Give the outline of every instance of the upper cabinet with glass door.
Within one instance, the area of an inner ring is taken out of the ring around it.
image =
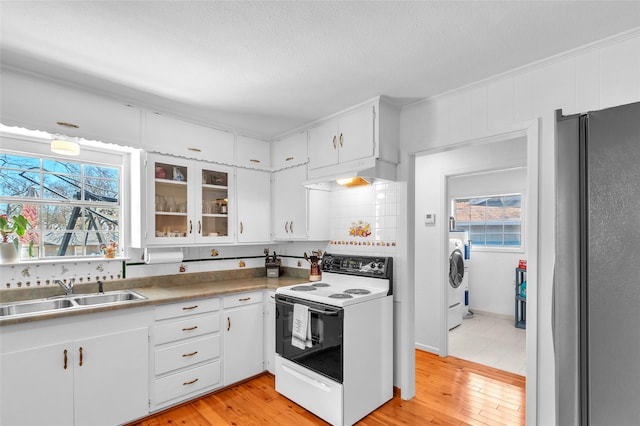
[[[168,156],[148,154],[147,167],[148,195],[148,205],[151,211],[148,219],[147,232],[147,244],[152,245],[168,245],[229,242],[233,239],[230,230],[229,194],[233,176],[230,168]]]

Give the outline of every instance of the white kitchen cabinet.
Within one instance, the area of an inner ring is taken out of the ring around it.
[[[0,425],[38,425],[65,426],[74,424],[74,414],[73,409],[74,401],[73,364],[72,360],[73,348],[71,342],[46,346],[1,355],[0,369],[2,380],[2,387],[0,407]],[[65,368],[65,351],[67,359]]]
[[[307,130],[294,134],[271,144],[271,165],[274,170],[278,170],[299,165],[304,164],[308,161],[307,148]]]
[[[375,120],[375,106],[367,106],[362,108],[347,112],[337,118],[332,119],[316,127],[309,129],[309,168],[314,169],[374,156],[376,143],[374,130]]]
[[[3,69],[1,77],[1,94],[0,100],[1,122],[6,125],[23,127],[33,130],[40,130],[52,133],[137,147],[141,147],[141,111],[123,102],[30,76]]]
[[[155,311],[155,323],[151,330],[151,385],[150,406],[152,412],[191,398],[222,386],[221,339],[221,319],[220,314],[221,302],[219,298],[208,298],[156,306]]]
[[[260,373],[264,371],[263,354],[264,356],[263,335],[263,291],[233,294],[224,297],[224,385],[226,386],[240,381]]]
[[[125,314],[121,319],[113,313],[90,315],[75,323],[67,318],[3,327],[1,364],[2,384],[0,415],[0,424],[16,426],[23,425],[109,425],[125,423],[148,414],[148,323],[143,316]]]
[[[236,138],[236,148],[237,152],[236,159],[236,165],[243,167],[254,168],[264,170],[269,170],[271,166],[270,151],[270,143],[268,142],[249,137],[238,135]]]
[[[236,170],[237,228],[237,242],[242,243],[270,242],[270,206],[271,182],[270,173],[258,170],[254,170],[237,168]]]
[[[275,291],[265,291],[264,318],[264,346],[265,350],[264,357],[264,369],[275,375],[275,339],[276,328],[275,317]]]
[[[145,112],[145,134],[143,146],[147,151],[173,155],[200,160],[230,165],[234,165],[234,133],[211,128],[150,112]]]
[[[286,169],[273,173],[273,225],[274,240],[286,240],[307,239],[307,211],[308,205],[307,194],[308,190],[301,184],[306,178],[306,166],[300,166]]]
[[[149,209],[147,224],[146,240],[148,245],[162,245],[211,244],[233,241],[233,204],[228,198],[233,195],[233,170],[229,167],[169,156],[149,153],[147,159],[147,205]]]

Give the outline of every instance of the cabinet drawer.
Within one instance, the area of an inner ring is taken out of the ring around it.
[[[257,291],[251,292],[228,295],[224,297],[224,308],[230,308],[250,304],[257,303],[261,303],[263,299],[263,291]]]
[[[220,314],[217,313],[200,317],[195,317],[182,320],[154,326],[153,329],[154,344],[159,345],[165,343],[198,336],[219,331],[220,329]]]
[[[155,351],[155,374],[160,375],[169,372],[214,359],[220,357],[220,334],[201,339],[193,340],[177,345]]]
[[[155,399],[154,404],[159,405],[167,401],[210,387],[221,384],[221,374],[220,361],[216,361],[211,363],[185,371],[174,374],[161,379],[155,380]]]
[[[192,315],[207,312],[215,311],[220,309],[220,298],[211,298],[209,299],[201,299],[158,306],[155,310],[155,319],[157,320]]]

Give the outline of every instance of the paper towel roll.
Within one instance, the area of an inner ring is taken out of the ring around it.
[[[178,263],[183,261],[183,254],[181,250],[163,251],[157,251],[145,250],[145,263],[148,264],[174,263]]]

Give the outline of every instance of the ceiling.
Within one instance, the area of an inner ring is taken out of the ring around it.
[[[640,1],[512,1],[320,2],[122,1],[1,1],[0,56],[2,66],[34,72],[110,94],[121,100],[206,123],[236,129],[250,135],[273,138],[319,118],[380,95],[387,95],[400,105],[433,96],[636,27],[640,27]]]

